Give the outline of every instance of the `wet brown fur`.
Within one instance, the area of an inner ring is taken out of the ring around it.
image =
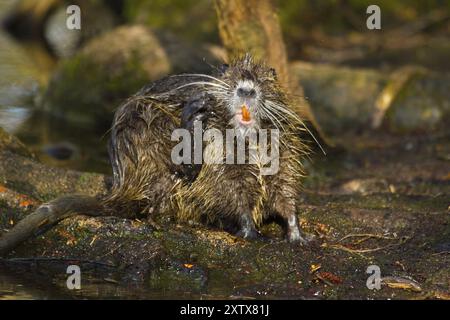
[[[301,188],[301,179],[304,173],[301,162],[308,150],[300,139],[301,123],[286,123],[280,137],[280,171],[274,176],[260,176],[260,168],[255,164],[203,164],[197,177],[193,182],[187,181],[177,174],[178,170],[171,160],[170,153],[176,142],[170,141],[172,131],[180,126],[180,111],[183,105],[183,96],[178,95],[176,90],[172,93],[143,90],[123,104],[116,113],[112,130],[112,139],[111,157],[117,168],[114,174],[114,185],[110,196],[105,199],[106,206],[127,213],[137,210],[141,213],[150,214],[156,211],[174,213],[182,220],[207,218],[210,222],[238,219],[240,215],[250,212],[256,225],[260,225],[266,218],[277,216],[286,219],[296,212],[296,204]],[[272,71],[263,64],[240,59],[234,62],[226,73],[219,78],[232,86],[243,76],[258,82],[266,98],[288,105],[288,100],[282,89],[273,77]],[[207,121],[207,128],[216,128],[224,132],[228,125],[229,117],[221,100],[216,98],[211,98],[209,108],[214,111]],[[261,128],[275,128],[274,124],[266,121],[261,124]],[[201,86],[195,90],[202,90]]]

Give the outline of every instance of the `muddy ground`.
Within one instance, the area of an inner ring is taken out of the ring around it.
[[[219,230],[214,230],[197,225],[180,225],[167,218],[158,218],[150,224],[143,220],[130,220],[111,217],[99,218],[75,217],[67,220],[45,234],[27,242],[0,261],[0,298],[34,297],[49,298],[257,298],[344,299],[450,299],[450,140],[448,135],[392,136],[378,132],[358,136],[342,137],[345,147],[334,148],[325,156],[317,152],[307,162],[309,175],[305,180],[305,187],[298,213],[303,227],[315,240],[307,247],[283,242],[280,228],[274,223],[264,226],[263,231],[269,240],[246,241]],[[82,173],[47,167],[36,161],[18,141],[2,132],[0,147],[0,233],[5,232],[40,203],[64,193],[82,192],[92,194],[104,192],[109,180],[102,175]],[[82,274],[82,290],[68,290],[66,286],[66,267],[73,264],[80,265]],[[379,266],[381,273],[381,290],[371,290],[365,285],[369,274],[365,273],[370,264]]]

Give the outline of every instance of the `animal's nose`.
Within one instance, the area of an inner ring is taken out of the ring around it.
[[[241,87],[237,89],[237,94],[239,97],[246,98],[253,98],[256,96],[256,92],[255,89],[251,88],[245,88]]]

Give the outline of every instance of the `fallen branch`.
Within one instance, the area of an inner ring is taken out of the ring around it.
[[[29,238],[37,236],[45,232],[60,221],[74,215],[85,214],[91,216],[99,216],[105,214],[98,198],[81,195],[71,195],[58,198],[40,206],[32,213],[28,215],[23,219],[9,231],[0,237],[0,256],[3,256],[12,250],[18,245]]]

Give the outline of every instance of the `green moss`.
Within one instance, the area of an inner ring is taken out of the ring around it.
[[[448,76],[435,74],[428,72],[419,72],[413,76],[399,93],[395,101],[386,114],[390,130],[394,132],[401,133],[429,131],[435,131],[439,129],[447,129],[445,121],[450,115],[450,104],[449,102],[450,96],[447,88],[445,87],[449,80]]]
[[[130,58],[121,66],[114,66],[102,64],[90,57],[80,54],[64,62],[61,67],[58,75],[51,83],[46,95],[46,106],[69,119],[81,122],[89,122],[96,119],[103,119],[107,121],[111,118],[112,113],[121,101],[135,92],[148,82],[148,77],[139,60],[138,53],[132,52]]]

